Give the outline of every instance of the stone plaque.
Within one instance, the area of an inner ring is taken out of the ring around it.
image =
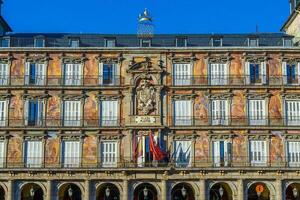
[[[138,124],[145,124],[143,123],[150,124],[148,123],[154,124],[156,121],[155,117],[149,116],[136,116],[135,118],[135,122]]]

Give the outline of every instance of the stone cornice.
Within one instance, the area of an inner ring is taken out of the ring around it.
[[[172,96],[171,98],[174,100],[191,100],[195,99],[197,95],[195,94],[171,94]]]
[[[87,59],[85,55],[86,54],[81,54],[80,58],[79,56],[67,56],[63,53],[64,54],[61,54],[60,58],[62,63],[65,64],[84,64]]]
[[[205,57],[209,63],[227,63],[229,62],[233,59],[230,54],[231,53],[219,54],[208,53]]]
[[[248,62],[252,62],[257,63],[264,62],[268,60],[269,60],[269,56],[268,58],[267,53],[258,54],[252,53],[244,53],[243,55],[243,59]]]
[[[198,60],[195,55],[196,54],[191,54],[188,56],[177,56],[174,54],[172,54],[172,55],[168,57],[172,62],[173,63],[190,63],[194,62]]]
[[[124,96],[121,94],[102,94],[100,93],[96,95],[96,96],[99,101],[104,100],[118,100],[123,98]]]
[[[9,93],[5,93],[7,94],[0,94],[0,100],[6,100],[10,99],[13,95]]]
[[[85,99],[89,96],[84,93],[82,94],[60,94],[59,97],[63,100],[80,100]]]
[[[117,55],[119,56],[113,56],[115,57],[109,56],[103,56],[103,54],[99,54],[96,58],[95,56],[96,60],[98,60],[99,62],[100,63],[111,64],[113,63],[118,64],[122,62],[124,59],[125,61],[125,59],[121,53],[119,54]]]
[[[47,94],[31,94],[25,93],[27,94],[23,94],[22,96],[24,100],[40,100],[47,99],[51,97],[51,95]]]
[[[31,55],[28,53],[26,53],[24,57],[25,62],[40,63],[46,63],[51,59],[47,53],[41,54]]]

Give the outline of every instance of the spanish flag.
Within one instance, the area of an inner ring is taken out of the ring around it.
[[[154,137],[152,132],[151,131],[149,135],[150,145],[150,152],[153,158],[153,160],[160,161],[164,159],[166,156],[167,158],[167,153],[163,152],[160,147],[159,144],[158,144],[154,141]]]

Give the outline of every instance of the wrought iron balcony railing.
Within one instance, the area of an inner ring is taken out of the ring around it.
[[[141,158],[135,159],[115,157],[112,156],[108,158],[106,157],[25,157],[4,157],[0,158],[0,168],[7,169],[17,169],[21,168],[28,169],[26,168],[37,169],[47,168],[56,169],[64,169],[73,168],[84,169],[129,168],[163,168],[168,167],[179,168],[213,168],[220,169],[218,168],[239,169],[247,167],[254,169],[283,168],[296,169],[300,167],[300,159],[296,162],[288,157],[280,157],[276,158],[271,156],[264,157],[260,157],[260,160],[252,160],[247,156],[234,156],[224,162],[224,160],[220,161],[220,158],[215,157],[211,158],[205,157],[194,157],[182,158],[170,157],[162,161],[148,160],[145,158]]]

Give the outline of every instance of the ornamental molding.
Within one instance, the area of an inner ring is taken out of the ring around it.
[[[192,54],[191,54],[187,56],[177,56],[174,54],[172,54],[172,55],[168,57],[172,62],[173,63],[192,63],[197,61],[198,60],[193,52]]]
[[[30,141],[42,141],[47,138],[46,137],[42,132],[42,134],[38,133],[40,134],[32,134],[32,133],[27,135],[23,135],[23,140]]]
[[[221,99],[226,100],[230,99],[234,96],[232,92],[231,94],[230,91],[228,91],[223,93],[217,94],[208,94],[208,98],[212,100],[216,100]]]
[[[150,81],[149,79],[142,79],[140,84],[136,89],[137,102],[138,101],[137,109],[145,115],[147,115],[149,114],[156,109],[155,104],[156,106],[156,90],[154,86]]]
[[[271,138],[273,136],[269,134],[250,134],[252,133],[248,134],[248,139],[251,140],[267,140]]]
[[[99,135],[99,139],[100,141],[107,140],[113,140],[117,141],[121,139],[122,137],[122,135]]]
[[[0,141],[2,141],[6,140],[11,136],[8,134],[1,134],[0,137]]]
[[[267,99],[271,97],[272,95],[272,94],[265,92],[267,93],[246,93],[247,100],[248,99]]]
[[[9,56],[1,57],[0,58],[0,63],[3,64],[9,64],[7,65],[11,66],[12,62],[15,58],[10,54],[7,55]]]
[[[146,74],[153,73],[159,73],[163,72],[161,62],[159,61],[157,65],[153,65],[152,61],[151,63],[151,58],[147,57],[144,57],[144,61],[138,62],[136,62],[134,56],[130,62],[129,66],[127,70],[127,73],[142,73]]]
[[[119,100],[123,98],[124,96],[121,94],[102,94],[100,93],[96,95],[96,99],[97,97],[98,101],[109,100]]]
[[[195,94],[171,94],[172,101],[173,100],[193,100],[195,99],[197,95]]]
[[[11,99],[13,95],[9,93],[3,93],[5,94],[0,94],[0,100],[7,100]]]
[[[281,97],[285,99],[289,99],[291,100],[298,99],[296,100],[300,99],[300,93],[291,93],[293,94],[289,93],[285,93],[285,92],[281,94]]]
[[[23,94],[22,97],[24,100],[42,100],[47,99],[53,96],[49,95],[50,94]]]
[[[76,141],[80,140],[84,138],[84,134],[80,133],[75,133],[77,134],[71,133],[73,134],[61,133],[63,134],[59,134],[58,137],[62,140],[72,141]]]
[[[210,139],[213,140],[228,140],[234,138],[234,134],[230,133],[229,134],[223,133],[218,133],[214,132],[210,134],[209,135]]]
[[[284,136],[287,141],[296,140],[300,140],[300,135],[298,134],[285,134]]]
[[[172,140],[193,140],[197,138],[197,135],[193,133],[194,134],[173,134],[172,138],[174,139]]]
[[[300,57],[283,57],[282,56],[281,61],[284,62],[291,64],[298,64],[300,61]]]
[[[78,100],[83,100],[87,98],[89,96],[85,94],[85,93],[83,94],[60,94],[59,96],[62,100],[66,101],[67,100],[75,100],[73,101]]]
[[[32,55],[30,55],[27,53],[24,58],[25,62],[38,63],[45,63],[47,64],[51,58],[49,56],[47,53],[42,55],[36,55],[38,54]]]
[[[233,58],[234,57],[231,57],[230,53],[222,54],[215,55],[217,54],[211,55],[213,54],[208,53],[205,57],[209,63],[226,63],[230,62]]]
[[[258,63],[263,62],[264,62],[270,59],[267,55],[266,53],[260,54],[254,54],[244,53],[243,55],[243,59],[248,62]]]
[[[60,57],[62,63],[65,64],[83,64],[88,60],[85,55],[86,54],[82,54],[81,57],[66,56],[65,54],[62,54]]]
[[[120,55],[114,57],[110,56],[104,56],[101,54],[100,54],[96,57],[95,57],[97,61],[98,59],[99,63],[110,64],[118,64],[122,62],[124,59],[125,61],[125,59],[122,54],[118,54]]]

